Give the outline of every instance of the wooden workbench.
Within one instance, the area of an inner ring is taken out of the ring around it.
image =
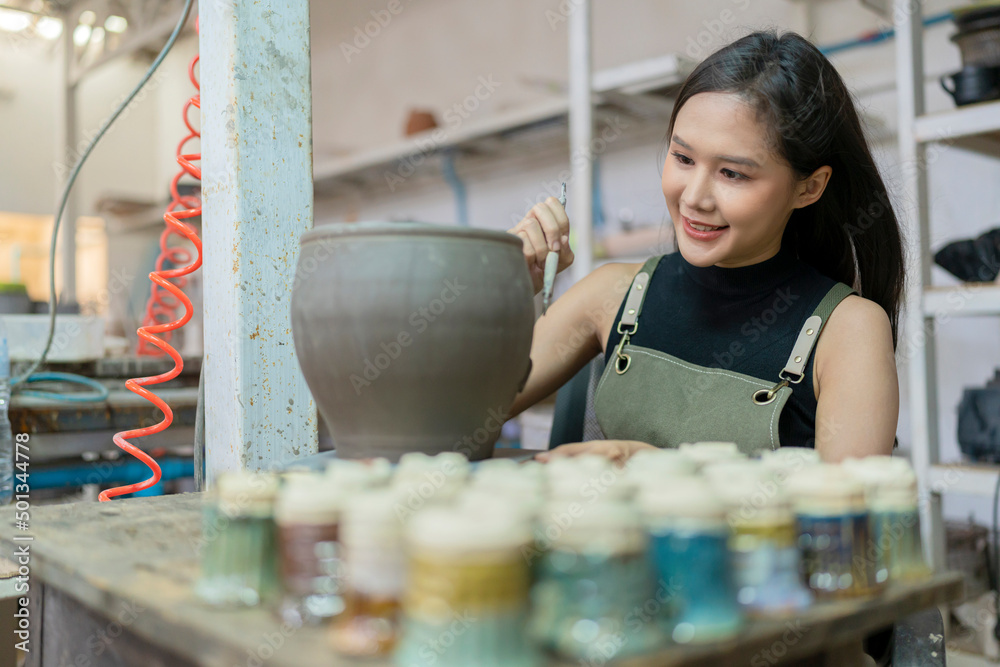
[[[0,510],[0,545],[6,558],[15,552],[15,536],[31,535],[31,649],[28,665],[36,667],[192,667],[231,667],[238,665],[277,667],[332,667],[355,664],[337,657],[328,647],[324,629],[288,630],[267,609],[220,611],[202,605],[191,592],[198,570],[195,553],[200,532],[201,494],[186,494],[154,498],[31,508],[29,531],[23,532],[14,527],[13,507]],[[918,611],[958,599],[963,587],[961,574],[948,572],[920,584],[892,588],[878,599],[818,606],[794,620],[751,624],[738,639],[708,647],[673,647],[654,654],[617,663],[629,667],[725,665],[771,665],[803,660],[805,665],[850,664],[845,656],[863,635]],[[365,662],[376,667],[392,662]]]

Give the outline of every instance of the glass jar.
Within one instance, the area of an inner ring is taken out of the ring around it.
[[[275,511],[275,519],[277,526],[280,572],[284,593],[279,614],[295,628],[305,624],[317,624],[338,615],[344,608],[342,593],[342,567],[338,537],[338,528],[341,509],[346,498],[344,490],[333,485],[325,476],[315,474],[287,480],[279,493]]]
[[[783,617],[800,612],[811,604],[813,596],[801,581],[801,559],[798,547],[795,516],[786,493],[774,480],[767,469],[762,466],[755,468],[715,469],[713,485],[727,506],[727,521],[732,532],[729,545],[737,601],[750,617]],[[737,478],[728,473],[741,474]]]
[[[823,464],[802,469],[792,474],[787,482],[797,521],[798,543],[800,549],[805,583],[819,599],[855,598],[879,593],[883,585],[877,581],[877,565],[865,557],[870,541],[869,515],[865,502],[863,486],[839,465]]]
[[[731,533],[726,521],[725,507],[707,482],[702,478],[674,479],[664,486],[646,489],[639,497],[639,504],[651,541],[651,557],[661,584],[668,588],[671,596],[663,619],[675,643],[696,644],[724,640],[737,634],[743,625],[743,614],[737,602],[728,545]]]
[[[903,459],[884,456],[873,456],[860,459],[847,459],[842,464],[845,469],[864,484],[866,503],[869,511],[871,538],[865,557],[876,565],[876,581],[911,581],[926,577],[931,573],[923,556],[919,516],[917,479],[909,462]]]
[[[530,570],[522,551],[531,538],[528,522],[518,510],[498,499],[471,506],[429,508],[415,515],[406,528],[408,559],[406,589],[403,599],[403,634],[395,661],[402,667],[535,667],[540,657],[525,639],[529,606]]]
[[[278,490],[278,479],[272,475],[238,471],[221,474],[214,490],[205,495],[202,538],[204,545],[201,560],[201,573],[195,589],[196,595],[207,603],[223,606],[255,606],[274,597],[279,590],[277,573],[275,524],[273,518],[274,501]]]
[[[567,659],[602,664],[610,660],[646,652],[664,641],[659,608],[651,609],[648,602],[658,605],[647,550],[648,543],[637,512],[623,501],[605,499],[589,503],[567,500],[553,501],[545,507],[537,532],[534,554],[538,554],[535,585],[532,592],[534,607],[531,628],[533,637],[544,647]]]
[[[398,642],[400,599],[403,589],[405,565],[402,538],[404,504],[398,493],[390,489],[357,491],[346,503],[341,518],[339,533],[344,570],[344,610],[334,621],[331,636],[331,643],[337,651],[348,656],[365,657],[388,656]]]

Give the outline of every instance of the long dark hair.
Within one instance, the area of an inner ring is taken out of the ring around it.
[[[863,296],[879,304],[890,317],[894,346],[897,340],[900,303],[904,282],[904,259],[901,232],[884,183],[871,155],[854,101],[839,73],[816,47],[796,33],[754,32],[720,49],[698,65],[682,86],[670,119],[668,142],[680,108],[694,95],[707,92],[734,93],[746,99],[770,133],[769,142],[776,154],[782,156],[800,177],[808,176],[821,166],[830,165],[834,171],[821,198],[812,205],[793,211],[781,243],[793,245],[799,258],[826,276],[854,287]]]

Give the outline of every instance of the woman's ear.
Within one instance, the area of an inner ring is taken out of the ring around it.
[[[799,181],[796,187],[796,191],[794,209],[803,208],[816,202],[822,195],[832,175],[832,167],[828,166],[822,166],[817,169],[809,176]]]

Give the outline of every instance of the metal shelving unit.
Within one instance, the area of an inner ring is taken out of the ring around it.
[[[900,212],[901,218],[918,245],[919,253],[909,259],[905,326],[904,331],[914,352],[910,357],[909,370],[913,462],[925,501],[920,507],[925,551],[932,566],[939,570],[945,565],[945,539],[942,512],[942,495],[950,491],[992,497],[1000,467],[981,465],[942,465],[939,456],[938,404],[936,386],[935,324],[938,318],[958,316],[1000,316],[1000,285],[962,285],[950,288],[932,287],[927,160],[927,146],[938,141],[959,145],[989,154],[1000,155],[996,150],[1000,137],[1000,101],[977,104],[928,115],[925,110],[922,7],[921,0],[894,0],[899,103],[899,145],[903,168],[902,179],[904,199]]]

